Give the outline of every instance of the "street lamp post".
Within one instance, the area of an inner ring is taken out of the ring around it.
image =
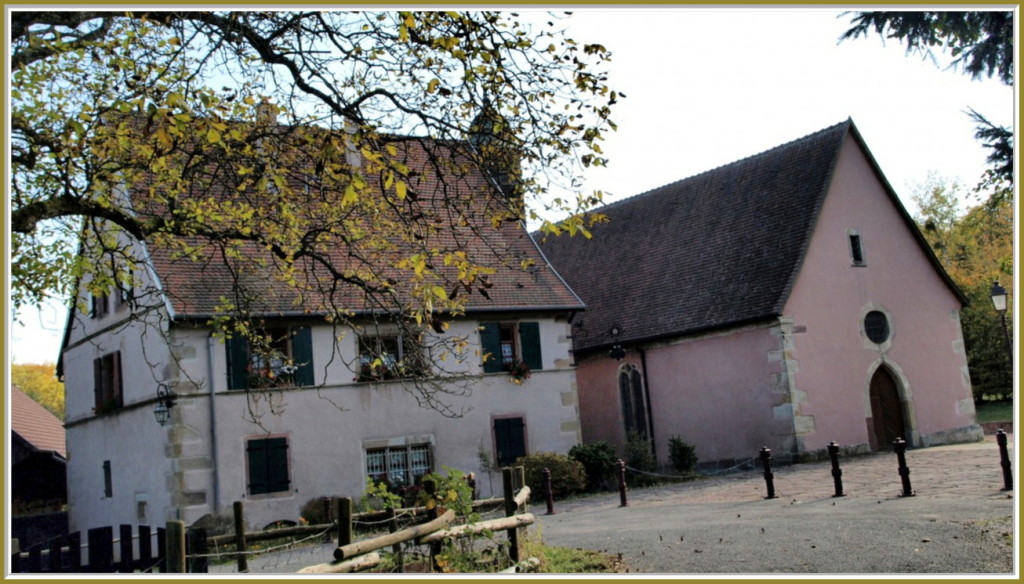
[[[993,305],[1001,320],[1009,363],[1011,370],[1013,366],[1013,357],[1011,340],[1006,320],[1007,303],[1008,295],[1006,290],[1000,286],[999,282],[995,280],[991,292],[991,297]]]

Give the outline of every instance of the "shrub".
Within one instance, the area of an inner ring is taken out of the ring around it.
[[[669,440],[669,458],[675,470],[681,473],[691,473],[693,470],[698,460],[694,446],[686,442],[679,435],[672,435]]]
[[[643,473],[653,473],[657,471],[657,462],[652,451],[650,441],[636,433],[630,433],[626,446],[626,466],[641,472],[626,472],[627,482],[634,486],[648,486],[657,482],[656,478]]]
[[[583,464],[565,455],[551,452],[540,452],[519,458],[515,464],[524,466],[525,481],[531,490],[531,500],[536,501],[543,500],[545,495],[543,470],[548,468],[551,473],[552,490],[555,497],[562,497],[582,491],[586,488],[586,475]]]
[[[300,509],[300,518],[310,525],[320,525],[329,523],[334,519],[332,518],[334,503],[333,498],[327,497],[315,497],[304,503]],[[325,511],[324,502],[325,498],[330,499],[329,508]]]
[[[599,441],[587,444],[579,444],[570,449],[569,454],[570,458],[579,462],[584,466],[587,482],[587,489],[593,491],[610,488],[614,481],[615,466],[618,458],[613,447],[605,441]]]

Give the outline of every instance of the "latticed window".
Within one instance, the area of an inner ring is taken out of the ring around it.
[[[867,313],[864,319],[864,327],[865,333],[869,340],[877,344],[885,342],[889,337],[890,333],[888,319],[886,315],[880,311],[872,311]]]
[[[384,482],[393,487],[409,486],[415,484],[418,478],[431,472],[432,466],[429,444],[410,445],[389,447],[368,450],[366,454],[366,466],[367,476],[376,482]]]
[[[645,440],[648,436],[648,430],[647,413],[644,395],[643,381],[641,372],[634,365],[625,365],[620,369],[618,379],[623,420],[627,438],[634,436]]]

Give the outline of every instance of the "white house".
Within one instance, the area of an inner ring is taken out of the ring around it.
[[[490,276],[488,293],[475,294],[444,332],[416,329],[423,337],[410,344],[407,331],[366,306],[351,303],[353,318],[342,327],[328,324],[317,307],[270,299],[280,288],[256,274],[242,274],[263,285],[261,308],[251,314],[273,338],[273,354],[251,353],[241,338],[223,339],[208,323],[240,277],[221,261],[191,261],[154,246],[131,241],[132,253],[140,262],[131,287],[108,296],[90,297],[83,282],[77,309],[69,319],[59,365],[66,387],[69,519],[71,531],[121,523],[158,525],[167,520],[195,521],[207,514],[229,511],[233,501],[244,501],[249,526],[261,527],[277,520],[298,521],[301,506],[311,499],[330,495],[359,497],[370,477],[407,485],[426,472],[451,468],[476,473],[481,497],[500,491],[500,475],[488,476],[487,468],[509,463],[522,454],[540,451],[566,452],[581,440],[569,322],[584,305],[549,265],[521,223],[487,226],[487,247],[515,260]],[[525,380],[512,377],[508,364],[525,363],[531,371]],[[153,414],[166,405],[168,394],[175,396],[165,426]],[[431,387],[431,374],[443,361],[446,371],[441,385]],[[457,180],[482,185],[493,185],[477,171]],[[438,355],[436,347],[464,342],[461,352]],[[430,359],[421,359],[422,346],[435,347]],[[420,193],[429,191],[429,173],[419,183]],[[442,404],[425,404],[436,397]]]

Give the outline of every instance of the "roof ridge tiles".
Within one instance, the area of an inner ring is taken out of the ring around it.
[[[606,204],[595,210],[599,212],[603,209],[610,209],[663,190],[667,190],[682,183],[702,177],[713,173],[717,173],[728,167],[743,164],[753,159],[761,158],[775,151],[780,151],[794,147],[801,142],[808,142],[823,135],[833,132],[841,127],[853,125],[852,118],[848,117],[846,120],[781,144],[756,152],[735,160],[712,167],[676,180],[669,182]]]

